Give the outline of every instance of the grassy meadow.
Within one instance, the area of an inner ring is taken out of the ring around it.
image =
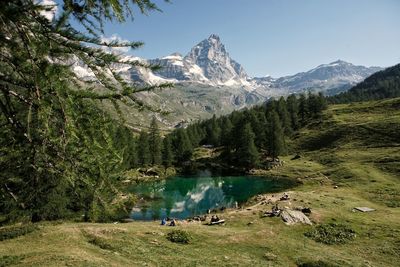
[[[227,221],[223,226],[205,226],[198,222],[180,222],[177,227],[160,226],[158,222],[139,222],[111,224],[97,224],[70,222],[46,222],[38,224],[36,228],[22,235],[0,241],[0,266],[211,266],[398,266],[400,257],[400,98],[379,101],[330,106],[325,112],[322,120],[313,122],[289,142],[290,155],[281,158],[285,161],[284,166],[263,173],[278,177],[289,177],[297,180],[300,184],[289,192],[290,200],[279,202],[280,207],[310,207],[313,225],[285,225],[280,218],[265,218],[260,216],[263,211],[270,210],[272,205],[255,198],[249,201],[248,206],[239,210],[227,210],[219,215]],[[342,224],[355,231],[355,238],[344,243],[324,244],[305,236],[306,232],[313,230],[317,224]],[[174,229],[186,230],[191,236],[189,244],[171,243],[165,236]],[[370,207],[377,210],[364,213],[352,210],[360,206]],[[8,226],[1,228],[0,234],[7,231]],[[291,160],[296,153],[300,155],[299,159]],[[272,195],[265,195],[260,199],[269,199]]]

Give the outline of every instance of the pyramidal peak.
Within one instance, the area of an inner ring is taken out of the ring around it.
[[[213,41],[220,42],[220,37],[216,34],[211,34],[208,39],[208,40]]]

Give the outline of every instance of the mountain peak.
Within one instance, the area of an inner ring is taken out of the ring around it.
[[[211,34],[208,39],[209,41],[214,40],[218,42],[220,42],[220,37],[216,34]]]
[[[348,65],[352,63],[350,63],[340,59],[337,60],[328,64],[329,65]]]
[[[195,64],[201,69],[205,77],[215,84],[234,84],[244,84],[244,82],[247,78],[247,75],[241,65],[232,59],[230,57],[225,47],[221,42],[219,36],[215,34],[211,34],[208,39],[205,39],[192,48],[190,52],[186,55],[185,60],[190,63]]]

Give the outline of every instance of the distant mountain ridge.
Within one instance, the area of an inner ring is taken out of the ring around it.
[[[342,60],[338,60],[327,64],[322,64],[311,70],[293,75],[278,78],[266,77],[250,77],[239,63],[231,58],[219,36],[215,34],[211,34],[208,38],[203,40],[193,47],[187,55],[183,56],[177,52],[164,57],[148,60],[127,56],[127,60],[138,60],[153,64],[159,65],[163,68],[155,73],[144,69],[126,68],[122,66],[117,70],[131,81],[153,84],[165,82],[169,82],[181,84],[194,83],[218,87],[241,87],[248,91],[255,91],[266,97],[296,93],[311,89],[317,91],[341,92],[353,86],[372,74],[383,69],[379,67],[371,67],[357,66]]]
[[[272,97],[277,97],[309,90],[322,91],[329,95],[344,92],[381,68],[373,67],[356,66],[350,63],[340,60],[327,64],[322,64],[311,70],[293,75],[277,78],[269,77],[250,77],[245,70],[238,62],[231,58],[225,46],[215,33],[197,44],[185,56],[177,52],[164,57],[149,60],[129,55],[124,55],[121,61],[138,61],[151,64],[160,65],[161,69],[153,72],[146,68],[136,67],[126,64],[115,64],[112,69],[121,75],[127,82],[153,85],[168,82],[176,84],[174,88],[163,91],[157,91],[146,93],[141,93],[137,96],[148,104],[168,111],[170,115],[164,119],[160,117],[159,121],[169,128],[183,124],[180,122],[210,117],[214,114],[223,115],[235,110],[261,103]],[[134,113],[128,106],[126,110],[127,118],[134,123],[144,124],[149,120],[146,116]],[[78,76],[88,80],[93,79],[94,75],[85,69],[83,65],[76,63],[73,67]]]
[[[336,95],[329,98],[332,103],[345,103],[358,101],[375,100],[381,99],[388,98],[400,97],[400,64],[396,65],[375,73],[347,91]]]

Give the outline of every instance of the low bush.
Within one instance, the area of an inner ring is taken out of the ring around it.
[[[7,255],[3,255],[5,256],[0,256],[0,267],[4,267],[13,265],[18,264],[25,258],[23,256]]]
[[[28,225],[15,226],[0,228],[0,241],[1,241],[18,237],[29,233],[34,231],[38,229],[38,227],[32,224],[28,224]]]
[[[190,234],[185,231],[181,230],[174,230],[170,232],[166,236],[169,241],[176,243],[188,244],[190,242],[191,238]]]
[[[304,235],[314,240],[314,241],[330,245],[335,244],[342,244],[354,239],[356,235],[355,231],[348,226],[341,224],[330,223],[328,224],[317,225],[315,228],[305,233]]]
[[[112,245],[104,238],[96,236],[91,236],[88,240],[89,243],[99,247],[100,248],[106,250],[112,250],[114,249]]]

